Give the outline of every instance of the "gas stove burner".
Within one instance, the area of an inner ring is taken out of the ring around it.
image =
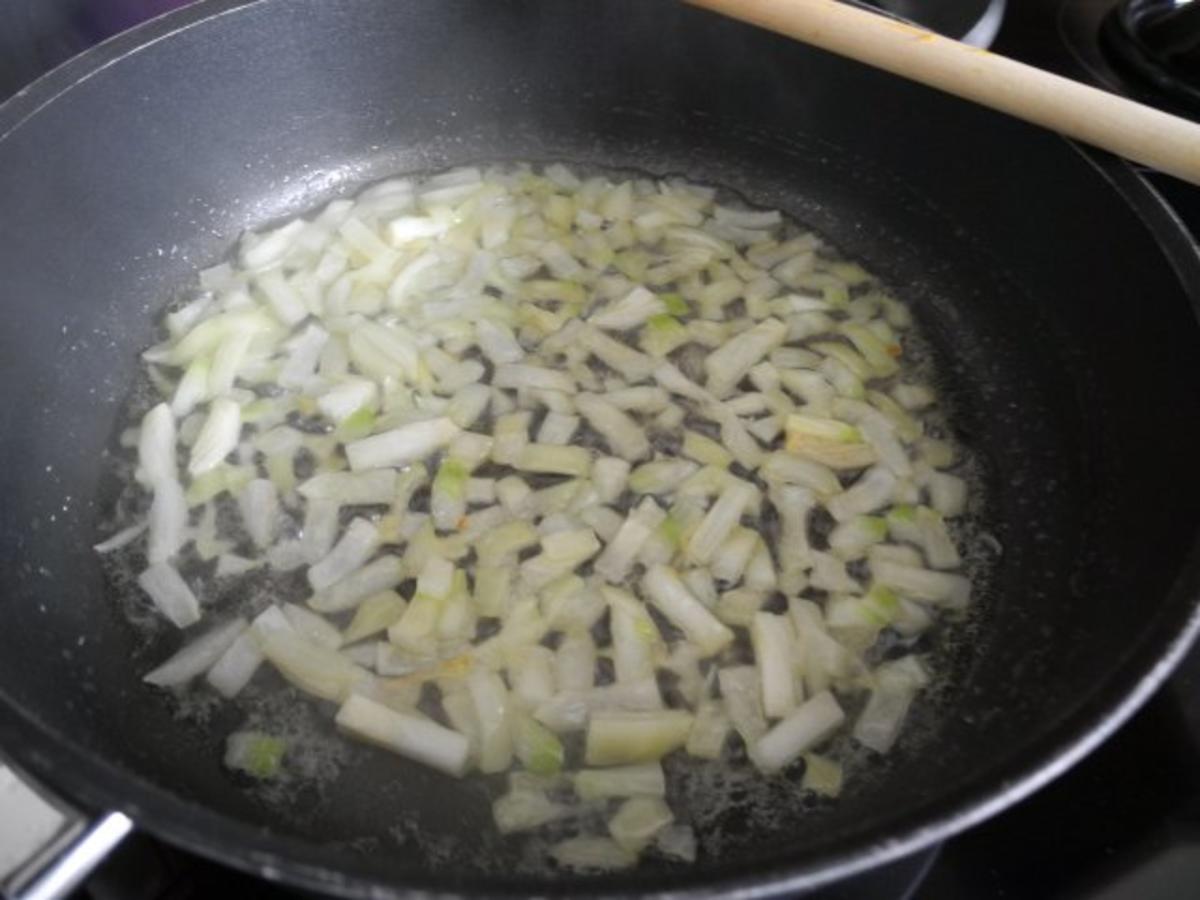
[[[1195,115],[1200,115],[1200,3],[1195,0],[1123,0],[1105,16],[1100,33],[1101,45],[1115,66],[1124,74],[1158,91]]]

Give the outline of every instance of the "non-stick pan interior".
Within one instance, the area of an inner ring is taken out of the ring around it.
[[[978,615],[940,659],[943,687],[879,777],[861,776],[835,806],[812,810],[785,781],[745,789],[701,834],[705,855],[687,879],[818,862],[905,839],[1020,780],[1087,732],[1132,690],[1188,619],[1193,604],[1180,580],[1200,509],[1200,477],[1190,459],[1198,426],[1183,414],[1200,394],[1195,316],[1170,257],[1101,171],[1061,140],[827,56],[672,4],[629,2],[261,2],[175,32],[126,56],[134,35],[72,69],[0,113],[0,262],[7,324],[0,331],[0,367],[7,396],[0,412],[0,696],[11,709],[0,721],[82,751],[89,761],[67,771],[57,751],[37,743],[14,749],[25,765],[88,803],[133,807],[151,829],[248,866],[263,865],[269,848],[319,867],[455,886],[484,869],[497,887],[523,869],[522,844],[491,835],[487,783],[451,781],[377,752],[313,741],[321,778],[281,799],[247,791],[219,768],[223,740],[243,712],[179,706],[138,681],[178,638],[131,629],[89,550],[106,511],[97,499],[120,408],[163,303],[200,267],[217,261],[244,228],[297,212],[384,175],[486,160],[553,160],[676,175],[735,188],[753,202],[785,208],[885,277],[916,310],[940,362],[959,434],[983,462],[988,528],[1002,549]],[[271,832],[220,824],[204,809]]]

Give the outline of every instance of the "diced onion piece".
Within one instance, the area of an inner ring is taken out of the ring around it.
[[[931,405],[936,401],[936,397],[932,390],[926,386],[906,383],[901,382],[892,389],[892,395],[899,404],[904,408],[911,411],[923,409]]]
[[[200,610],[197,598],[177,570],[169,562],[158,562],[151,565],[138,576],[138,584],[150,597],[155,606],[175,625],[180,628],[185,628],[200,620]]]
[[[358,606],[350,623],[342,633],[341,639],[344,644],[352,644],[386,629],[399,620],[407,606],[406,600],[393,590],[384,590],[365,598]]]
[[[716,553],[713,558],[710,567],[713,577],[726,584],[736,584],[740,581],[759,542],[759,535],[749,529],[737,526]]]
[[[863,442],[861,432],[853,426],[837,420],[796,414],[788,415],[785,426],[787,434],[786,446],[788,452],[807,458],[833,469],[843,470],[864,468],[873,464],[877,458],[876,451],[868,444]]]
[[[226,699],[235,697],[249,682],[264,659],[257,634],[253,628],[239,635],[207,672],[206,681]]]
[[[694,431],[689,430],[684,432],[684,438],[682,446],[682,454],[705,466],[714,466],[726,469],[733,460],[732,454],[718,442],[706,436]]]
[[[732,479],[726,486],[688,542],[685,553],[689,560],[698,564],[705,564],[710,560],[720,544],[724,541],[738,524],[743,512],[756,494],[753,486],[739,479]]]
[[[734,636],[732,631],[718,620],[711,613],[686,587],[675,570],[663,565],[656,565],[647,572],[642,585],[650,600],[671,622],[684,631],[690,641],[706,656],[715,654],[732,642]]]
[[[513,693],[525,707],[534,708],[551,699],[556,690],[553,665],[555,655],[548,648],[540,646],[526,647],[509,666],[509,674],[513,681]]]
[[[241,411],[237,403],[227,398],[219,398],[212,403],[208,415],[192,449],[188,470],[191,475],[196,476],[212,470],[218,465],[234,450],[237,445],[241,427]]]
[[[564,804],[553,801],[542,791],[530,790],[518,791],[514,790],[496,799],[492,807],[493,819],[500,834],[506,835],[535,829],[570,815],[572,809]]]
[[[604,308],[589,318],[590,323],[599,328],[616,331],[623,331],[637,327],[651,317],[665,311],[665,305],[654,293],[641,287],[637,287],[621,300]]]
[[[887,514],[886,527],[896,539],[914,542],[922,547],[929,565],[937,569],[955,568],[961,565],[961,558],[941,516],[935,511],[927,507],[896,506]]]
[[[349,379],[325,392],[317,400],[317,405],[323,414],[335,423],[341,423],[359,410],[372,407],[376,401],[378,389],[374,382],[364,379]]]
[[[896,478],[888,469],[877,467],[869,470],[856,481],[852,487],[827,501],[826,506],[831,515],[840,522],[845,521],[856,515],[872,513],[882,507],[889,501],[896,484]]]
[[[523,712],[518,712],[512,725],[512,734],[514,753],[525,769],[536,774],[549,775],[558,773],[562,768],[565,756],[564,748],[558,737],[527,714]]]
[[[321,354],[329,339],[329,333],[316,324],[310,324],[298,335],[283,345],[289,352],[288,358],[280,369],[278,380],[281,386],[292,388],[303,388],[314,375]]]
[[[316,611],[324,613],[338,612],[354,608],[364,599],[376,593],[396,587],[407,576],[404,561],[395,556],[385,555],[350,573],[338,581],[309,598],[308,605]]]
[[[637,682],[653,677],[658,656],[663,652],[663,641],[658,629],[645,607],[632,595],[620,589],[607,586],[601,589],[610,609],[614,667],[617,681],[621,683]]]
[[[764,711],[768,718],[780,718],[789,714],[797,702],[793,678],[794,656],[794,638],[788,617],[760,612],[754,615],[751,626],[751,637],[761,680],[761,694]]]
[[[700,704],[696,711],[695,719],[686,744],[686,752],[691,756],[704,759],[719,759],[723,753],[730,730],[730,723],[720,704],[712,701]]]
[[[768,318],[729,340],[705,359],[704,366],[707,376],[706,389],[717,397],[726,397],[754,366],[786,340],[788,331],[787,325],[775,318]]]
[[[138,477],[143,483],[152,487],[162,481],[176,481],[177,475],[175,446],[176,442],[176,426],[171,407],[161,402],[143,416],[139,432],[138,455]]]
[[[312,564],[322,560],[332,549],[337,537],[339,506],[336,500],[313,498],[306,504],[300,548],[303,561]]]
[[[327,500],[342,506],[373,505],[388,502],[397,490],[397,473],[392,469],[369,469],[361,472],[328,472],[316,475],[298,486],[297,491],[310,502]]]
[[[531,365],[515,364],[504,364],[496,367],[492,380],[493,387],[516,389],[538,389],[556,391],[567,394],[573,394],[578,390],[575,381],[568,374],[550,369]]]
[[[629,383],[636,383],[645,379],[654,371],[656,364],[654,359],[633,349],[626,344],[612,338],[595,328],[588,327],[580,330],[580,338],[582,345],[613,371],[620,372]]]
[[[696,862],[697,854],[697,842],[695,832],[690,826],[674,825],[666,828],[659,832],[654,844],[657,851],[666,857],[688,863]]]
[[[521,577],[531,587],[537,589],[564,575],[568,574],[599,551],[601,545],[590,528],[583,528],[546,535],[541,542],[542,552],[521,565]]]
[[[158,480],[154,488],[154,496],[148,516],[147,560],[153,565],[168,562],[181,550],[187,538],[188,507],[182,486],[174,478]]]
[[[538,543],[538,533],[525,521],[517,520],[505,524],[483,535],[477,544],[476,551],[481,566],[489,567],[495,566],[511,559],[515,562],[515,555],[521,551]]]
[[[267,635],[261,642],[262,652],[284,677],[302,690],[319,698],[336,702],[344,701],[354,687],[371,677],[366,671],[332,650],[310,642],[294,632],[279,631]]]
[[[342,638],[338,629],[320,616],[294,604],[283,604],[281,609],[296,633],[302,638],[316,645],[330,649],[336,649],[341,646]]]
[[[513,746],[509,718],[509,702],[507,689],[499,675],[477,668],[468,676],[467,684],[480,725],[481,737],[479,756],[479,768],[483,773],[501,772],[509,767],[513,753]]]
[[[226,751],[223,762],[228,768],[239,771],[259,779],[269,779],[279,777],[288,744],[283,739],[255,731],[243,731],[231,734],[226,743]]]
[[[209,371],[207,391],[208,396],[217,397],[225,394],[232,390],[235,382],[255,335],[250,332],[236,332],[226,337],[218,346],[213,356]]]
[[[460,431],[460,427],[448,418],[437,418],[411,424],[347,444],[345,450],[352,470],[356,471],[404,465],[418,461],[449,443]]]
[[[589,718],[602,711],[646,711],[662,709],[663,703],[656,679],[649,677],[637,682],[611,684],[584,690],[569,691],[561,690],[553,697],[538,706],[534,711],[535,718],[556,732],[566,732],[580,730],[587,725]]]
[[[466,511],[469,470],[461,461],[448,458],[443,461],[433,481],[430,502],[430,513],[436,528],[443,531],[457,529]]]
[[[503,465],[515,465],[529,442],[529,428],[532,415],[528,412],[523,411],[501,415],[497,419],[493,430],[494,434],[492,458],[496,463]]]
[[[528,444],[522,448],[513,464],[517,469],[538,473],[582,477],[587,475],[591,467],[591,453],[583,447],[571,447],[537,444]]]
[[[663,798],[666,794],[666,781],[661,762],[647,762],[639,764],[580,770],[572,776],[572,783],[576,794],[585,801],[601,800],[617,797],[624,798],[640,796]]]
[[[759,739],[750,750],[751,759],[760,770],[767,774],[780,772],[807,750],[829,737],[844,721],[845,715],[832,694],[826,691],[818,694],[803,704]]]
[[[831,552],[845,560],[852,560],[862,558],[869,547],[882,541],[888,536],[888,521],[881,517],[860,515],[839,523],[828,536]]]
[[[455,777],[465,774],[469,759],[469,742],[463,735],[424,718],[401,713],[359,695],[352,695],[344,701],[335,719],[339,727],[354,736]]]
[[[718,680],[727,716],[747,747],[751,747],[767,732],[767,724],[761,701],[761,680],[754,666],[739,666],[721,669],[718,674]]]
[[[949,518],[960,516],[965,512],[967,503],[967,486],[964,480],[956,476],[943,473],[935,472],[929,477],[928,486],[930,494],[930,502],[933,508],[943,516]]]
[[[899,478],[907,478],[912,475],[913,469],[909,456],[890,421],[879,413],[861,416],[858,427],[867,444],[873,449],[880,464],[886,467]]]
[[[662,799],[657,797],[639,796],[625,801],[608,823],[609,832],[618,845],[632,853],[638,853],[654,840],[657,834],[673,822],[674,817],[670,809]]]
[[[511,330],[505,323],[486,318],[481,318],[475,322],[475,329],[481,351],[496,366],[519,362],[525,355],[524,351]]]
[[[279,523],[279,506],[278,493],[273,483],[267,479],[254,479],[247,484],[238,495],[239,509],[247,532],[256,546],[260,548],[268,548],[274,541]]]
[[[954,608],[962,608],[970,601],[970,581],[965,576],[929,570],[888,561],[873,559],[870,564],[872,573],[877,581],[908,597]]]
[[[591,688],[594,684],[596,657],[595,643],[587,632],[577,632],[564,636],[555,652],[555,677],[560,691],[583,691]]]
[[[601,457],[592,464],[592,480],[597,492],[599,500],[604,503],[614,503],[625,490],[631,468],[630,463],[625,460],[614,457]]]
[[[929,682],[929,676],[915,657],[905,657],[882,665],[873,673],[875,684],[867,703],[855,724],[853,734],[858,742],[879,753],[887,753],[893,746],[916,693]]]
[[[143,534],[148,529],[148,522],[141,522],[129,526],[118,531],[103,541],[93,546],[93,550],[100,554],[106,554],[120,549],[131,543]]]
[[[631,462],[639,460],[650,453],[649,441],[644,432],[631,417],[599,396],[591,394],[581,393],[576,398],[576,407],[593,429],[600,433],[615,454]]]
[[[675,490],[687,479],[697,471],[697,466],[688,460],[674,459],[652,461],[642,464],[630,474],[628,484],[631,490],[639,494],[667,494]]]
[[[801,785],[804,790],[808,790],[825,797],[837,797],[841,792],[843,781],[843,770],[841,765],[828,757],[813,753],[804,753],[805,770]]]
[[[611,583],[619,583],[624,580],[644,543],[665,518],[666,514],[652,498],[647,497],[627,517],[614,538],[595,562],[594,571]]]
[[[650,712],[602,711],[593,713],[587,729],[585,755],[586,763],[591,766],[607,766],[656,761],[685,744],[692,724],[692,714],[679,710],[668,709]]]
[[[492,399],[492,392],[489,386],[482,384],[475,383],[466,385],[459,389],[446,407],[445,413],[448,418],[461,428],[466,429],[472,427],[485,413]]]
[[[203,673],[216,663],[232,644],[248,627],[246,620],[238,617],[210,631],[188,643],[165,662],[146,675],[143,680],[160,687],[174,687],[185,683]]]
[[[331,586],[367,562],[380,545],[380,535],[375,526],[365,518],[357,518],[352,521],[341,539],[325,557],[309,568],[307,575],[308,581],[314,591],[321,591]]]

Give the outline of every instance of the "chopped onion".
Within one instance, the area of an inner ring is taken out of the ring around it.
[[[818,694],[803,704],[759,739],[751,749],[751,759],[764,773],[771,774],[779,772],[796,759],[806,750],[820,743],[839,727],[845,718],[844,712],[828,691]]]
[[[892,640],[910,641],[971,598],[953,519],[970,501],[955,446],[930,436],[946,429],[933,392],[904,369],[911,315],[858,265],[837,259],[816,235],[799,232],[778,213],[716,204],[716,191],[673,179],[618,180],[552,167],[460,168],[425,179],[390,179],[316,213],[243,238],[236,258],[201,275],[202,294],[167,316],[168,339],[142,354],[161,402],[122,441],[137,448],[136,489],[151,497],[146,525],[122,529],[95,549],[114,554],[148,531],[142,586],[165,616],[182,628],[200,619],[201,603],[172,561],[217,561],[193,577],[198,594],[222,578],[219,605],[246,595],[228,580],[253,571],[281,596],[249,624],[237,618],[191,642],[146,679],[170,687],[201,676],[223,697],[238,696],[265,660],[305,693],[338,704],[342,731],[455,776],[519,769],[491,811],[504,834],[565,822],[574,834],[607,818],[608,834],[581,834],[547,851],[564,868],[630,866],[644,850],[687,861],[696,858],[696,833],[673,818],[662,757],[681,749],[694,759],[721,760],[732,731],[760,770],[770,775],[805,757],[804,789],[835,797],[844,775],[838,762],[810,752],[843,724],[839,698],[870,690],[852,729],[861,744],[882,753],[892,746],[928,674],[914,656],[867,667]],[[243,731],[229,741],[227,763],[257,778],[278,774],[286,745],[272,736]],[[306,567],[311,597],[287,596],[288,572]],[[228,521],[226,493],[241,513]]]
[[[192,449],[188,472],[194,476],[203,474],[215,468],[234,450],[237,445],[241,427],[241,412],[237,403],[227,398],[219,398],[213,402],[208,415]]]
[[[469,757],[469,743],[463,735],[426,719],[400,713],[359,695],[351,695],[344,701],[335,719],[340,728],[367,741],[453,776],[460,777],[465,773]]]
[[[638,796],[625,801],[608,823],[609,832],[618,845],[631,853],[638,853],[654,839],[656,835],[673,822],[674,817],[666,803],[660,797]]]
[[[139,537],[147,530],[148,522],[140,522],[122,529],[103,541],[93,546],[93,550],[100,554],[106,554],[118,550],[131,543]]]
[[[666,514],[652,498],[646,498],[636,509],[632,511],[594,564],[594,571],[610,582],[619,583],[624,580],[644,543],[665,518]]]
[[[648,571],[643,581],[643,587],[656,607],[674,624],[685,632],[690,640],[706,655],[714,655],[734,640],[733,632],[715,618],[710,611],[693,596],[674,570],[659,564]]]
[[[407,574],[404,562],[396,556],[385,555],[348,574],[340,580],[310,597],[307,603],[315,610],[326,613],[344,611],[355,607],[366,598],[381,591],[392,589],[401,583]]]
[[[576,794],[585,801],[606,799],[615,797],[624,798],[641,796],[661,798],[666,795],[666,781],[662,766],[658,761],[599,769],[583,769],[573,775],[573,786]]]
[[[797,703],[792,672],[794,665],[794,639],[787,617],[760,612],[754,615],[751,626],[751,636],[761,679],[761,695],[764,712],[768,718],[780,718],[789,714]]]
[[[154,497],[148,517],[148,536],[147,559],[152,564],[164,563],[174,558],[185,542],[188,516],[187,502],[181,485],[172,478],[159,480],[154,486]]]
[[[450,442],[460,431],[459,426],[446,417],[413,423],[394,430],[359,440],[346,445],[346,454],[353,471],[405,465],[419,460]]]
[[[380,544],[379,532],[371,522],[361,517],[352,521],[341,539],[325,557],[309,568],[307,575],[308,581],[315,591],[320,591],[331,586],[362,565],[372,556]]]
[[[199,602],[190,588],[176,569],[169,562],[158,562],[152,564],[138,576],[138,584],[148,594],[155,605],[173,624],[180,628],[185,628],[200,620]]]
[[[190,642],[165,662],[144,676],[144,681],[162,687],[174,687],[185,683],[205,672],[217,662],[232,644],[248,627],[245,618],[236,618],[210,631]]]
[[[273,483],[266,479],[256,479],[251,481],[243,488],[238,497],[239,507],[247,532],[257,547],[266,548],[273,543],[278,526],[279,506],[278,493]]]
[[[607,766],[656,761],[685,744],[692,725],[693,715],[681,710],[668,709],[657,711],[600,711],[592,714],[587,730],[585,757],[588,766]]]
[[[161,402],[143,417],[139,433],[138,454],[139,459],[138,478],[144,483],[152,487],[163,481],[177,482],[176,454],[175,450],[176,436],[175,420],[170,406]]]
[[[726,486],[688,542],[686,553],[690,561],[702,564],[710,560],[718,547],[729,535],[737,524],[746,507],[752,500],[755,490],[752,485],[734,478]]]

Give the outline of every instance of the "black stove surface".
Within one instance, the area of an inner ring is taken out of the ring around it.
[[[1187,900],[1200,897],[1200,648],[1186,658],[1175,675],[1124,728],[1070,772],[1019,805],[937,848],[809,896],[816,900],[1132,900]],[[146,15],[183,4],[178,0],[0,0],[0,100],[49,67]],[[1101,24],[1118,0],[1008,0],[1006,17],[992,49],[1037,66],[1155,102],[1160,99],[1128,79],[1101,50],[1098,38]],[[78,894],[78,900],[189,900],[216,896],[278,898],[300,896],[169,848],[143,835],[129,840]],[[1196,235],[1200,235],[1200,190],[1157,173],[1143,172]],[[905,4],[919,10],[919,0]]]

